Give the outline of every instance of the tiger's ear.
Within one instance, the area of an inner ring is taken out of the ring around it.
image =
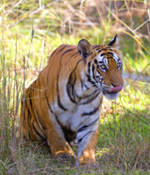
[[[87,40],[83,39],[78,42],[78,46],[77,47],[80,54],[83,58],[86,62],[86,58],[90,55],[91,46],[89,42]]]
[[[117,33],[114,38],[109,42],[108,46],[117,47],[118,42],[116,41],[118,41],[117,37],[118,39]]]

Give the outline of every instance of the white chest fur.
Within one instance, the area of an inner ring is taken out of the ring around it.
[[[99,118],[100,112],[100,104],[102,96],[102,94],[99,94],[94,100],[87,104],[73,104],[71,103],[67,105],[67,106],[69,110],[65,111],[61,111],[61,114],[59,109],[57,112],[57,110],[55,111],[59,121],[62,125],[66,127],[71,129],[73,131],[79,131],[77,130],[84,126],[87,126],[98,118]]]

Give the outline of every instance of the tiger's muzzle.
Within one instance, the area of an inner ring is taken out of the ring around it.
[[[110,93],[116,93],[120,92],[123,88],[124,87],[120,85],[120,86],[113,87],[109,89],[108,88],[108,93],[112,94]]]
[[[106,98],[111,99],[116,99],[117,98],[119,93],[123,88],[123,87],[124,86],[120,85],[115,87],[113,86],[109,87],[105,87],[104,85],[103,89],[103,93]]]

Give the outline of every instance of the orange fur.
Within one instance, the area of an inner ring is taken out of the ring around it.
[[[102,97],[102,92],[99,90],[97,95],[94,90],[95,86],[91,84],[93,80],[84,79],[85,82],[88,81],[87,86],[85,83],[83,89],[82,74],[86,78],[86,72],[90,73],[89,77],[96,75],[95,71],[103,77],[105,85],[109,86],[114,85],[114,87],[123,86],[123,81],[121,73],[121,70],[117,69],[117,65],[113,56],[110,52],[115,53],[119,58],[120,56],[117,50],[108,46],[97,45],[93,46],[86,42],[83,44],[79,44],[78,47],[64,44],[58,47],[51,55],[48,61],[48,65],[40,73],[38,77],[29,87],[25,92],[22,99],[22,103],[19,127],[20,135],[29,140],[39,140],[41,141],[46,140],[49,145],[52,155],[57,155],[66,154],[71,156],[75,156],[69,143],[82,135],[83,139],[78,139],[78,148],[80,151],[80,143],[87,136],[87,143],[81,149],[81,150],[77,158],[80,164],[88,163],[86,164],[96,163],[95,154],[95,149],[97,142],[99,127],[98,128],[99,118],[93,120],[94,114],[99,115],[98,111],[101,111]],[[108,61],[109,70],[105,72],[99,69],[97,63],[94,63],[94,59],[96,59],[98,54],[104,54]],[[81,133],[87,130],[90,135],[85,136]],[[87,111],[89,110],[88,104],[91,106],[91,111]],[[88,128],[92,127],[92,133]],[[81,113],[79,118],[77,115]],[[90,71],[90,66],[93,66]],[[75,121],[74,117],[78,118]],[[87,118],[88,120],[88,127],[87,124]],[[81,110],[83,105],[83,111]]]

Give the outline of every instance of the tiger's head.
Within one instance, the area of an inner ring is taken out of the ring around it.
[[[113,99],[117,98],[118,94],[122,90],[123,86],[123,81],[122,72],[123,68],[122,63],[121,56],[119,52],[115,47],[116,46],[117,34],[108,45],[90,45],[90,44],[87,40],[83,39],[79,41],[78,46],[78,50],[80,54],[83,58],[87,68],[86,69],[86,74],[88,82],[100,89],[103,93],[108,99]]]

